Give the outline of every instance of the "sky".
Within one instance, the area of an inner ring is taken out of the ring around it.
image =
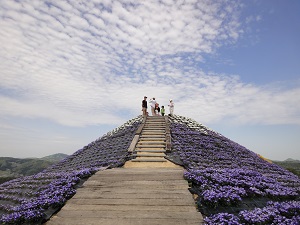
[[[79,149],[129,120],[141,114],[141,102],[144,96],[155,97],[160,106],[164,105],[168,114],[168,99],[173,99],[175,105],[174,114],[190,117],[254,152],[273,160],[300,159],[300,0],[249,0],[245,1],[217,0],[151,0],[147,1],[125,0],[92,0],[88,1],[54,0],[1,0],[0,13],[0,157],[41,157],[57,153],[72,154]]]

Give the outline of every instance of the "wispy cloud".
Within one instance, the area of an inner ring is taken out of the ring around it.
[[[239,16],[240,2],[222,1],[135,1],[131,0],[117,1],[90,1],[86,2],[70,1],[41,1],[37,0],[17,1],[3,0],[0,7],[1,16],[0,23],[0,67],[1,75],[0,92],[1,116],[7,116],[49,119],[61,124],[72,126],[112,123],[119,124],[124,121],[122,112],[126,112],[131,116],[139,115],[142,95],[156,96],[161,104],[167,104],[168,98],[174,98],[177,112],[209,123],[227,118],[244,123],[269,123],[274,124],[295,123],[300,124],[298,116],[300,112],[299,97],[300,88],[280,90],[262,87],[244,83],[235,76],[206,73],[200,69],[206,54],[213,54],[219,47],[236,42],[244,31]]]

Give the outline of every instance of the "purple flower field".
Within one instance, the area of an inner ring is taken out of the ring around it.
[[[197,201],[198,207],[202,214],[207,217],[205,219],[206,224],[296,224],[300,224],[300,201],[299,197],[300,187],[300,181],[299,177],[284,169],[274,164],[268,162],[262,159],[255,153],[196,122],[191,119],[179,116],[171,117],[172,152],[168,156],[184,166],[187,171],[184,175],[187,180],[192,184],[191,192],[198,195]]]
[[[225,224],[258,224],[287,224],[291,225],[300,224],[300,201],[299,197],[300,187],[299,177],[280,167],[263,160],[255,153],[198,123],[191,119],[175,115],[169,118],[172,141],[172,150],[166,157],[187,169],[184,175],[191,185],[190,191],[197,196],[197,205],[199,210],[205,218],[205,223],[209,225]],[[139,116],[129,121],[79,150],[59,163],[48,168],[41,173],[12,180],[0,185],[0,224],[40,224],[46,221],[54,213],[58,210],[76,193],[76,189],[89,177],[97,171],[109,168],[121,167],[132,156],[127,151],[134,136],[143,118]]]
[[[53,213],[61,208],[65,203],[69,199],[76,193],[76,189],[80,184],[97,171],[108,168],[121,167],[130,157],[127,151],[137,129],[142,121],[142,117],[140,116],[129,121],[100,138],[79,150],[59,163],[35,175],[23,177],[6,182],[0,185],[0,224],[41,224],[50,217]]]

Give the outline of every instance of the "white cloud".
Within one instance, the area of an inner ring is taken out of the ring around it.
[[[91,1],[84,3],[61,1],[24,1],[20,2],[6,0],[1,2],[0,10],[2,15],[0,22],[0,60],[1,81],[0,86],[0,101],[3,108],[0,113],[1,117],[45,118],[69,126],[81,126],[95,124],[120,123],[124,121],[123,111],[132,117],[140,113],[140,106],[143,95],[156,96],[161,105],[167,105],[169,99],[174,98],[177,113],[195,118],[207,123],[221,120],[225,118],[244,123],[269,123],[274,124],[295,123],[300,124],[298,117],[300,110],[296,103],[299,99],[299,88],[288,90],[266,89],[244,83],[235,77],[215,74],[206,74],[199,69],[199,62],[203,61],[203,55],[211,53],[220,46],[237,41],[242,31],[238,16],[239,3],[222,1],[176,1],[176,4],[168,4],[172,1]]]

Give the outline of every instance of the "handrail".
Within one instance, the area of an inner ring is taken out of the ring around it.
[[[170,128],[170,124],[168,116],[165,117],[166,129],[166,151],[167,153],[171,152],[172,145],[171,140]]]
[[[144,116],[143,119],[142,123],[140,125],[137,130],[133,139],[128,149],[128,152],[133,152],[138,141],[141,133],[145,124],[147,117],[148,116]]]

